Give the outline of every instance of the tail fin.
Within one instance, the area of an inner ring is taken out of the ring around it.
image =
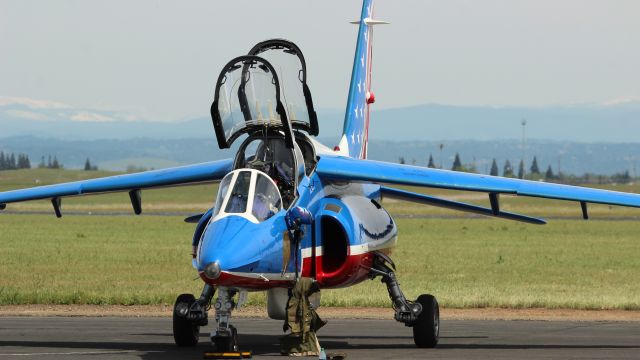
[[[360,20],[351,23],[359,24],[357,41],[344,123],[343,135],[337,149],[342,153],[351,157],[363,159],[367,158],[368,129],[369,125],[369,106],[376,100],[371,90],[372,42],[372,26],[379,24],[386,24],[386,22],[373,19],[373,0],[363,0],[363,5]]]

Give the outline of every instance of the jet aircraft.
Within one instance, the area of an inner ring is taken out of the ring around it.
[[[500,206],[500,195],[514,195],[574,201],[581,206],[584,218],[588,218],[587,203],[640,207],[640,195],[404,165],[367,160],[367,151],[370,107],[376,100],[371,88],[372,26],[383,23],[373,18],[373,0],[364,0],[358,24],[357,39],[342,136],[338,145],[332,148],[318,142],[319,124],[308,83],[305,58],[298,45],[283,39],[267,40],[257,44],[245,55],[234,58],[224,66],[216,81],[214,98],[210,110],[216,138],[220,149],[228,149],[235,141],[242,140],[235,155],[229,159],[173,168],[9,191],[0,193],[0,210],[10,203],[50,198],[56,216],[62,216],[61,201],[64,197],[127,191],[136,215],[142,212],[141,191],[145,189],[219,181],[218,195],[208,211],[185,220],[197,224],[192,240],[193,254],[192,263],[204,283],[201,295],[183,294],[177,297],[173,313],[173,331],[176,345],[193,346],[198,343],[200,327],[208,324],[211,304],[215,314],[211,340],[219,350],[237,350],[238,338],[236,329],[231,323],[232,312],[245,299],[247,291],[267,291],[267,314],[274,319],[284,319],[288,292],[298,277],[313,277],[321,289],[350,287],[368,279],[381,278],[387,288],[396,320],[412,328],[417,347],[435,347],[438,341],[440,324],[438,302],[434,296],[425,293],[414,300],[407,299],[399,286],[390,252],[397,242],[398,231],[395,221],[381,205],[381,198],[391,198],[533,224],[545,224],[544,219],[503,211]],[[478,206],[399,189],[397,185],[406,185],[486,193],[489,207]]]

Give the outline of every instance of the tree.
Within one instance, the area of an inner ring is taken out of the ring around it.
[[[27,169],[31,167],[30,165],[30,161],[27,154],[19,154],[18,156],[18,160],[17,167],[20,169]]]
[[[537,161],[537,159],[534,155],[534,158],[532,164],[530,168],[530,173],[535,175],[540,174],[540,172]]]
[[[454,171],[461,171],[462,169],[462,164],[458,153],[456,153],[453,164],[452,169]]]
[[[38,165],[38,168],[46,168],[45,157],[43,156],[41,157],[41,161]]]
[[[628,170],[626,170],[623,172],[616,173],[611,176],[611,180],[615,183],[619,183],[624,184],[628,183],[631,181],[631,177]]]
[[[93,169],[92,168],[89,158],[87,158],[85,162],[84,169],[85,171],[89,171]]]
[[[509,160],[506,160],[505,164],[503,168],[503,176],[506,177],[512,177],[514,176],[512,167]]]
[[[522,159],[519,164],[518,173],[518,178],[520,179],[524,179],[524,174],[525,176],[524,169],[524,162]]]
[[[54,156],[54,159],[52,164],[52,168],[55,169],[59,169],[61,167],[57,159],[58,158]]]
[[[48,157],[47,168],[53,168],[52,159],[50,154]]]
[[[551,167],[551,165],[549,165],[547,170],[546,171],[545,176],[545,180],[550,180],[554,178],[555,177]]]
[[[8,169],[16,169],[17,167],[17,165],[15,155],[14,153],[11,153],[9,160]]]
[[[399,156],[399,162],[400,164],[404,164],[406,163],[405,158],[401,156],[400,158]]]
[[[430,154],[428,162],[428,165],[426,165],[430,168],[435,168],[434,160],[433,159],[432,154]]]
[[[490,175],[495,176],[499,176],[499,171],[496,160],[495,161],[495,157],[492,162],[491,168],[490,171]]]
[[[0,152],[0,170],[5,170],[6,166],[4,152]]]

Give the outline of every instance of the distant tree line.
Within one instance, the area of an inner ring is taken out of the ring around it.
[[[15,153],[6,153],[0,150],[0,170],[28,169],[31,168],[31,162],[27,154],[20,153],[16,155]],[[47,157],[43,156],[37,166],[38,168],[55,169],[61,169],[64,167],[58,160],[56,156],[47,155]],[[94,171],[98,170],[97,165],[92,164],[88,157],[85,162],[84,169],[86,171]]]
[[[501,170],[495,158],[492,161],[488,175],[532,180],[537,181],[543,180],[543,181],[567,184],[612,184],[610,183],[624,184],[629,183],[635,179],[626,171],[619,172],[612,175],[602,175],[590,173],[586,173],[581,176],[570,175],[560,172],[554,172],[552,166],[549,164],[545,171],[541,171],[537,158],[535,155],[527,172],[524,160],[520,160],[516,171],[509,160],[505,160]],[[475,161],[471,164],[464,164],[461,160],[459,153],[455,153],[454,160],[450,170],[474,173],[478,172],[475,165]],[[427,167],[432,168],[437,168],[432,154],[430,154],[427,161]],[[404,157],[400,157],[399,162],[404,165],[406,162]],[[411,162],[415,164],[415,159]]]
[[[45,160],[45,156],[42,156],[41,159],[40,163],[38,164],[38,168],[59,169],[63,168],[63,165],[58,161],[56,156],[52,157],[51,155],[48,155],[46,163]]]
[[[8,153],[0,152],[0,170],[8,170],[23,169],[27,169],[31,167],[30,161],[28,155],[20,153],[16,157],[16,153]]]

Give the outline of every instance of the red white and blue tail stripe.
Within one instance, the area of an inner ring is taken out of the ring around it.
[[[359,24],[359,28],[356,48],[344,124],[343,135],[337,149],[340,153],[351,157],[363,159],[367,159],[367,150],[369,119],[369,106],[376,100],[371,90],[372,50],[372,26],[378,24],[386,24],[386,22],[373,19],[373,0],[364,0],[360,20],[352,23]]]

